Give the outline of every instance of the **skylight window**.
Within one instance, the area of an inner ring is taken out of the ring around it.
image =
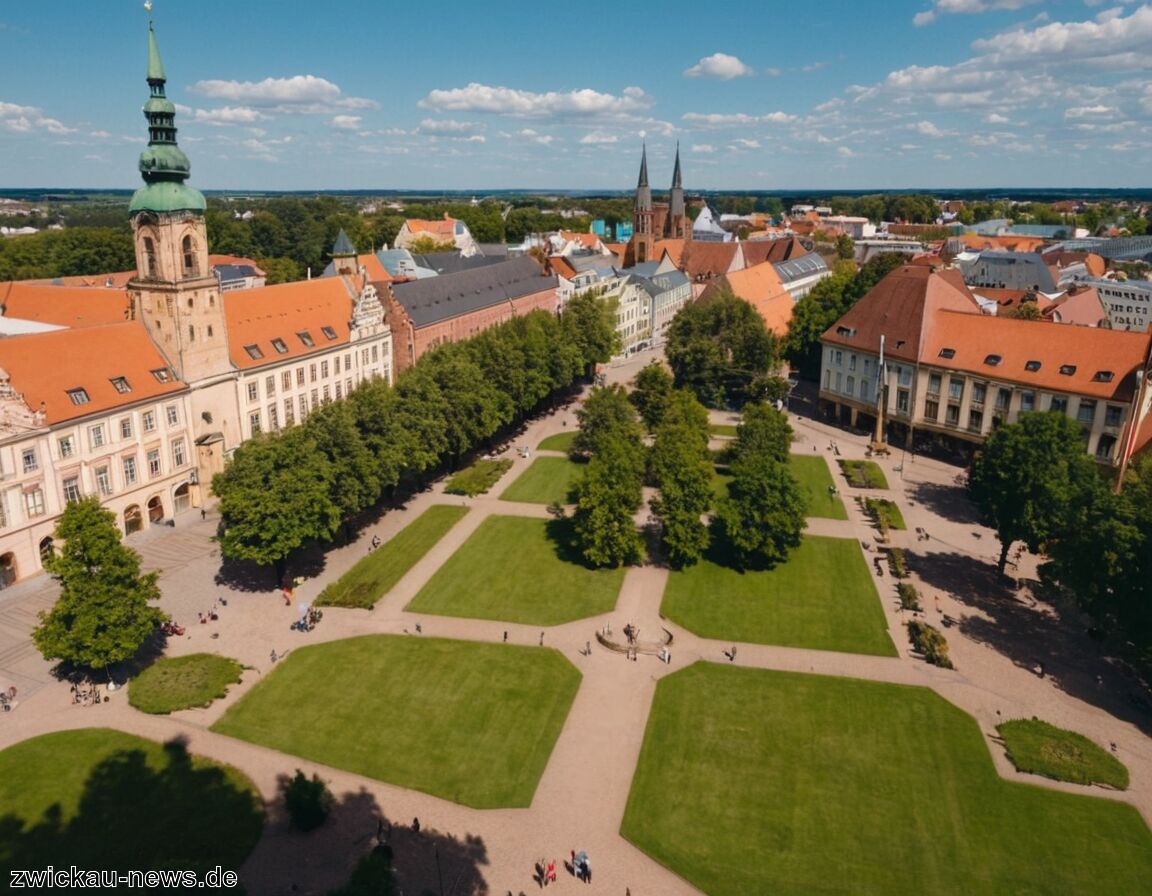
[[[1068,364],[1060,365],[1059,372],[1061,375],[1070,376],[1074,375],[1077,369],[1077,365]]]
[[[836,331],[838,336],[849,338],[856,336],[856,329],[844,326],[838,326]]]
[[[261,359],[264,357],[261,349],[255,344],[245,345],[244,348],[249,357],[253,359]]]
[[[71,401],[74,405],[83,405],[89,403],[90,398],[85,389],[80,388],[71,389],[66,391]]]
[[[954,358],[956,352],[955,348],[945,347],[940,349],[938,356],[942,358],[949,359]]]
[[[998,354],[989,354],[984,358],[984,363],[991,366],[998,366],[1002,361],[1002,356]]]
[[[283,354],[288,352],[288,347],[282,338],[275,338],[271,340],[273,348],[279,353]]]
[[[1040,360],[1028,360],[1025,364],[1025,368],[1027,371],[1034,372],[1040,370],[1042,365]]]
[[[335,330],[330,326],[323,326],[321,329],[326,338],[330,340],[335,340],[338,338]]]
[[[1102,370],[1095,373],[1092,379],[1097,382],[1111,382],[1115,374],[1111,371]]]
[[[154,377],[158,382],[165,383],[171,381],[171,374],[168,368],[158,368],[150,370]]]
[[[308,331],[301,331],[297,333],[297,335],[305,347],[313,347],[315,343],[313,338]]]
[[[110,381],[117,392],[121,394],[124,394],[132,391],[130,384],[125,377],[113,377]]]

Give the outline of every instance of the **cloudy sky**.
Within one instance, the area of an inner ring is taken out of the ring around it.
[[[764,2],[731,6],[694,0],[591,5],[447,0],[432,3],[339,0],[328,4],[257,0],[155,0],[154,20],[183,147],[193,161],[193,184],[203,189],[627,189],[634,186],[641,144],[647,141],[652,185],[666,187],[679,140],[687,189],[967,188],[1011,186],[1141,187],[1150,185],[1147,162],[1152,129],[1152,4],[1107,0],[829,0],[808,4]],[[41,3],[0,2],[0,187],[131,187],[139,183],[134,161],[145,142],[146,15],[139,0],[58,0]]]

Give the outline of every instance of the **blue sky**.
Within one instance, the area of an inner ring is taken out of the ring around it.
[[[818,3],[625,2],[605,5],[443,0],[433,3],[340,0],[327,4],[256,0],[155,0],[154,20],[182,145],[193,162],[192,184],[202,189],[627,189],[634,186],[641,143],[647,141],[652,186],[666,188],[679,140],[686,189],[1147,187],[1152,105],[1152,5],[1120,0],[824,0]],[[146,15],[139,0],[6,1],[0,4],[0,187],[134,187],[136,157],[145,144]]]

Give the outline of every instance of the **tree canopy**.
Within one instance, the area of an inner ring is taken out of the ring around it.
[[[149,605],[160,597],[156,572],[141,575],[139,555],[123,545],[114,514],[102,508],[94,496],[68,504],[53,534],[63,547],[45,560],[45,568],[61,585],[61,595],[51,610],[40,614],[40,624],[33,632],[31,638],[46,660],[58,660],[98,670],[133,657],[164,619],[160,609]]]

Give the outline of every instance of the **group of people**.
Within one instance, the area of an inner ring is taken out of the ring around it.
[[[565,865],[570,874],[586,883],[591,883],[591,866],[587,852],[572,850],[570,856],[570,862]],[[541,859],[536,862],[534,880],[542,887],[557,881],[557,863],[555,859],[548,861]]]

